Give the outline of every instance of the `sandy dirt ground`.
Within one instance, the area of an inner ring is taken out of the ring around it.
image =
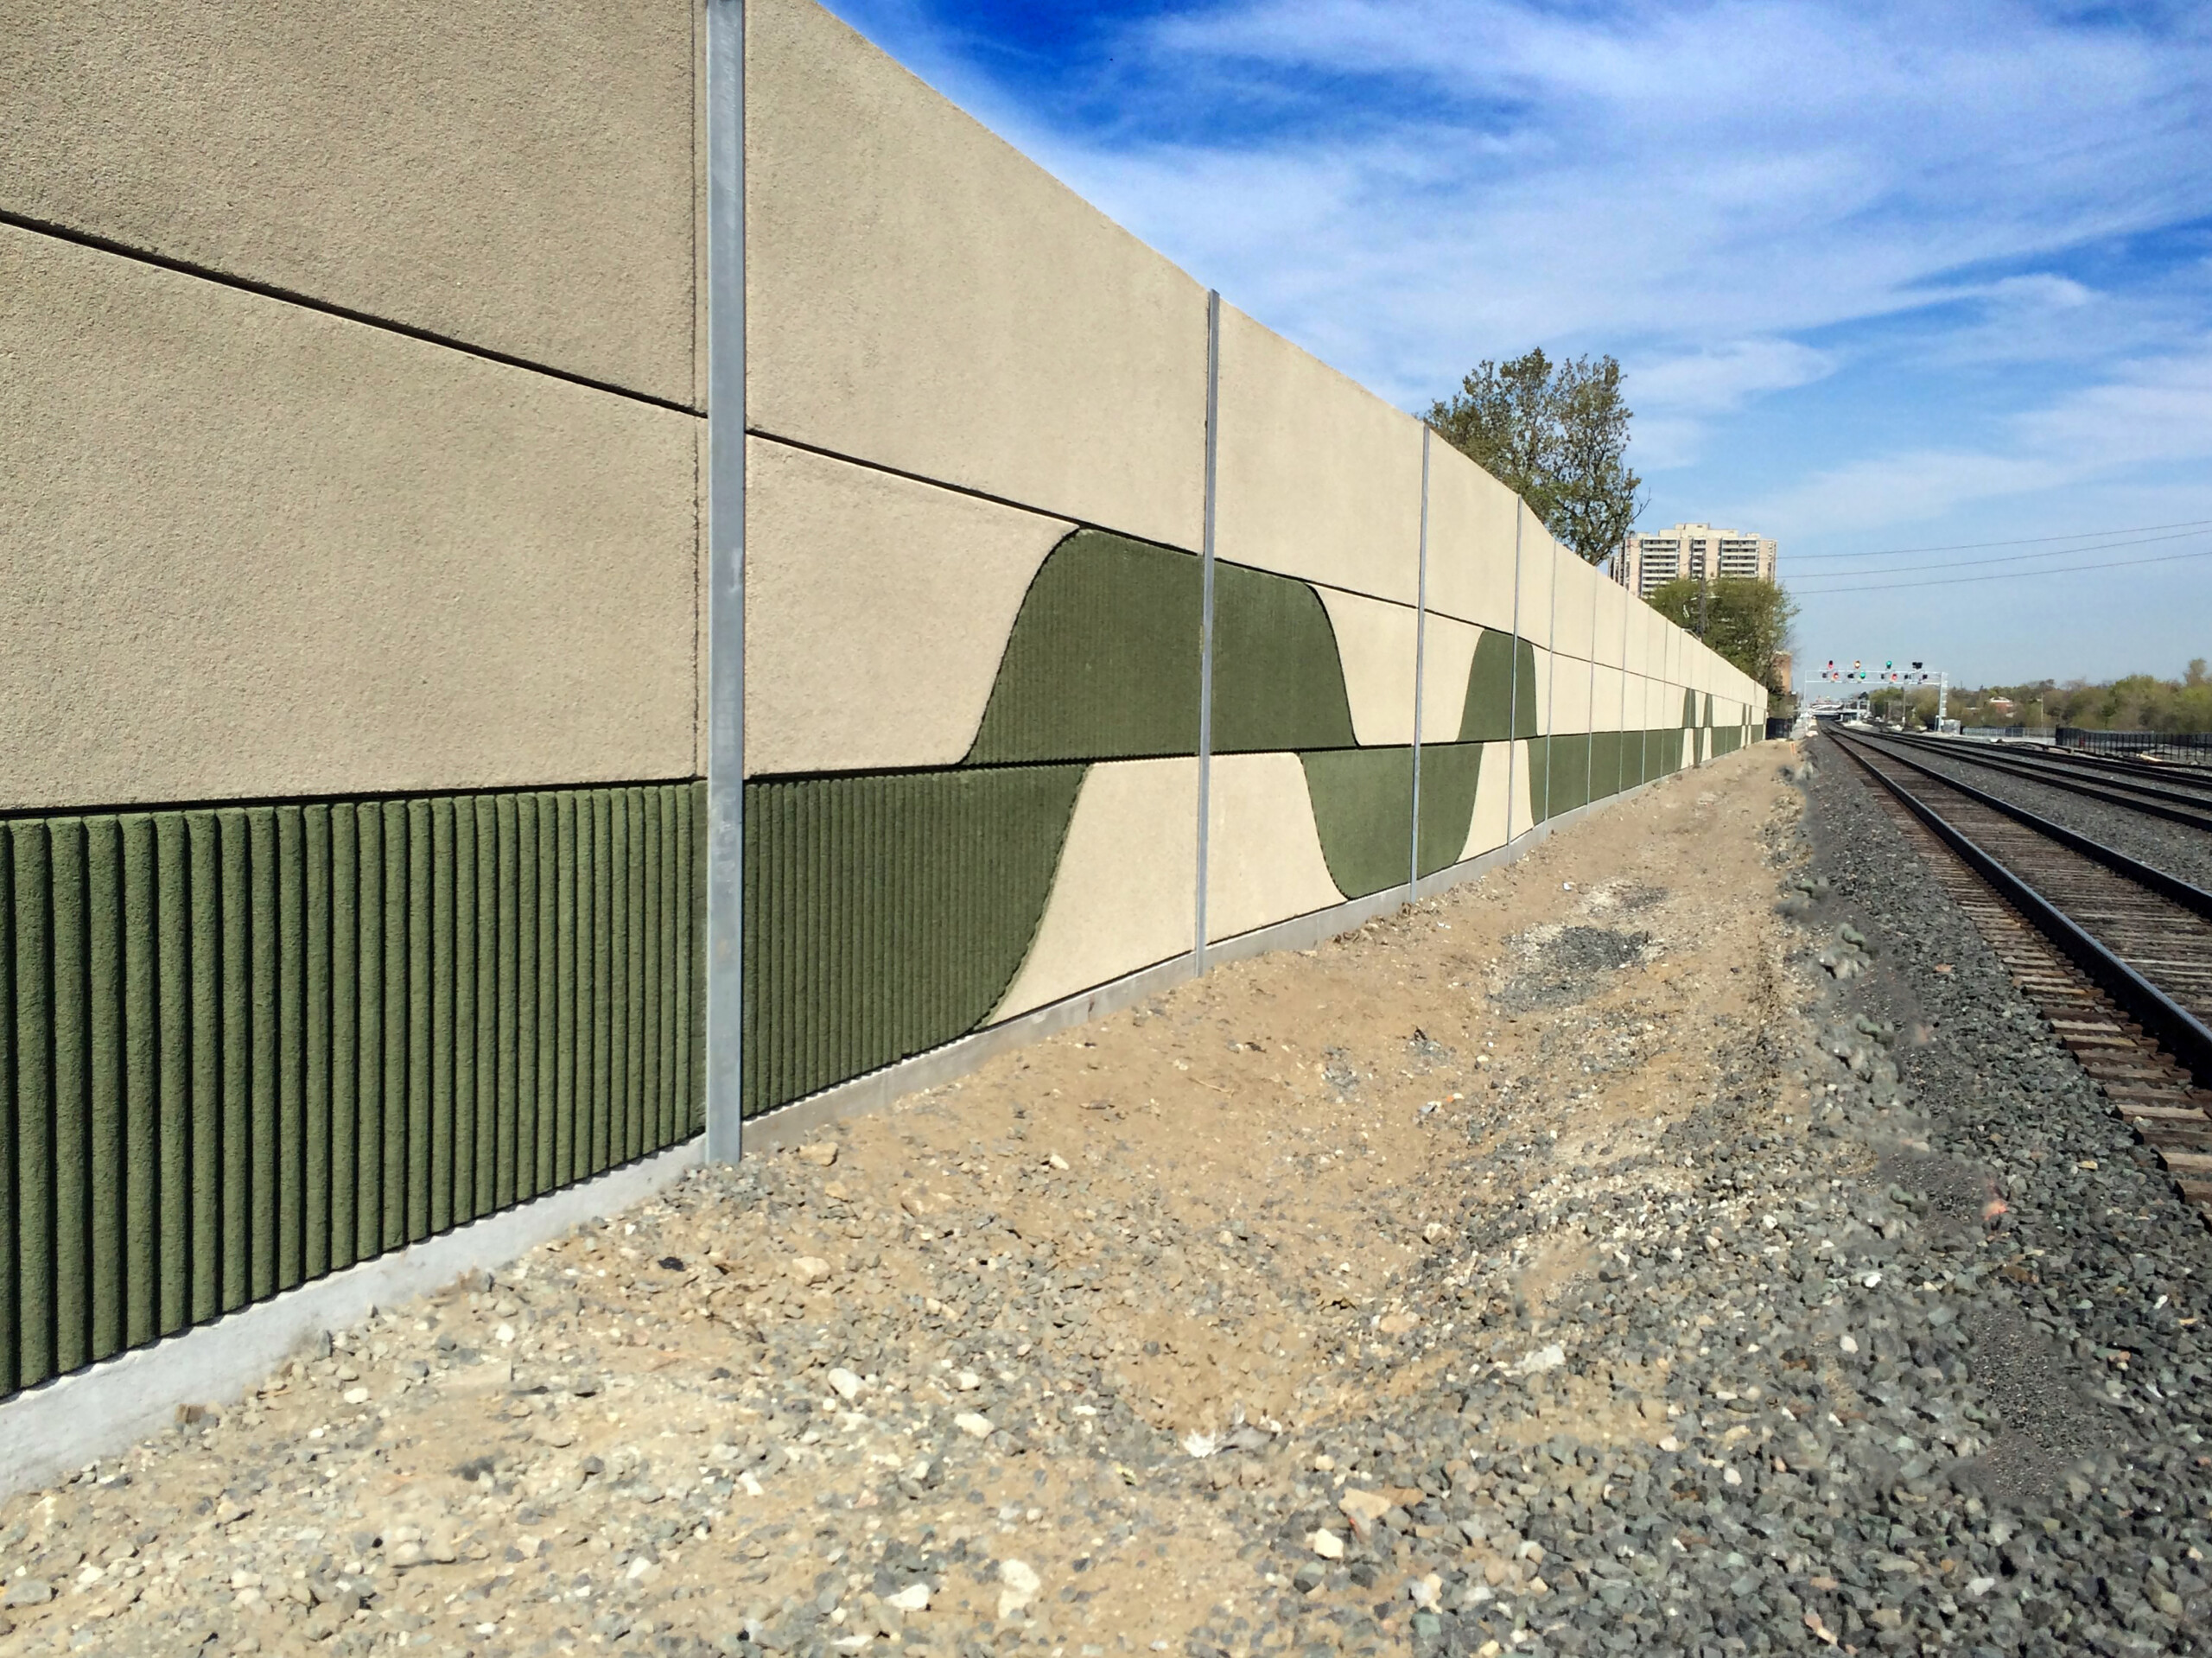
[[[1641,1456],[1669,1435],[1664,1354],[1594,1368],[1560,1363],[1574,1295],[1602,1280],[1617,1251],[1589,1197],[1717,1087],[1747,1028],[1797,1017],[1777,870],[1801,803],[1768,746],[1667,781],[1557,835],[1520,862],[1319,948],[1236,964],[784,1153],[691,1176],[661,1198],[317,1344],[243,1401],[211,1401],[160,1438],[0,1509],[0,1646],[15,1652],[543,1655],[588,1653],[1390,1650],[1414,1640],[1441,1562],[1508,1648],[1542,1620],[1544,1553],[1503,1520],[1529,1482],[1510,1452],[1568,1437],[1595,1458]],[[1395,1409],[1468,1400],[1445,1471],[1463,1519],[1443,1517],[1444,1492],[1392,1482]],[[1469,1218],[1517,1211],[1527,1223],[1473,1242]],[[1554,1460],[1554,1477],[1581,1481],[1600,1463]]]

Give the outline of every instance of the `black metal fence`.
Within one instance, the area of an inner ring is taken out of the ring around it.
[[[2056,731],[2058,746],[2095,753],[2133,758],[2146,757],[2200,765],[2212,765],[2212,734],[2106,731],[2061,727]]]

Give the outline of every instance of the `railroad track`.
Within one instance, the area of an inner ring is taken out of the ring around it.
[[[1995,951],[2023,992],[2040,1007],[2057,1036],[2174,1178],[2184,1198],[2212,1223],[2212,896],[2015,806],[1945,777],[1885,746],[1836,734],[1836,746],[1878,785],[1874,796],[1927,857],[1938,880]]]
[[[1961,740],[1892,736],[1885,740],[1974,766],[2031,780],[2041,785],[2212,832],[2212,795],[2135,779],[2089,775],[2069,768],[2064,763],[2028,759],[2017,753],[1977,751],[1977,746]]]

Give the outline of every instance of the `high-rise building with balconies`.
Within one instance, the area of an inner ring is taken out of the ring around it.
[[[1745,577],[1775,581],[1778,556],[1774,538],[1705,524],[1681,523],[1663,530],[1630,534],[1610,563],[1614,580],[1645,599],[1660,586],[1677,579]]]

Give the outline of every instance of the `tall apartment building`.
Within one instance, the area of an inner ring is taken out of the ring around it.
[[[1610,561],[1614,580],[1644,598],[1665,582],[1686,577],[1751,577],[1772,581],[1776,576],[1777,556],[1776,540],[1737,530],[1684,522],[1663,530],[1627,536],[1622,550]]]

